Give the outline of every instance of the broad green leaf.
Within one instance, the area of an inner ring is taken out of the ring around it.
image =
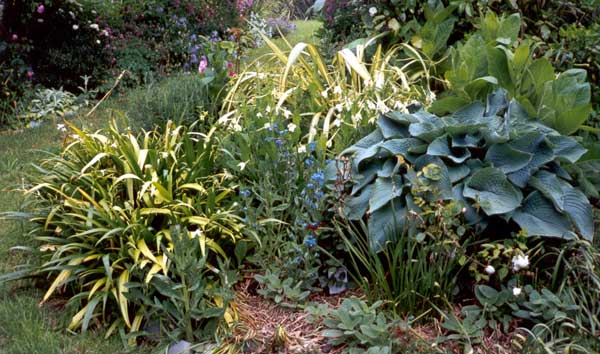
[[[476,200],[480,207],[489,215],[503,214],[515,210],[520,204],[523,198],[521,191],[515,188],[507,179],[503,172],[499,169],[491,167],[487,167],[477,171],[466,181],[463,193],[465,197]]]
[[[571,230],[571,226],[565,215],[558,212],[550,201],[543,197],[541,193],[534,191],[524,201],[523,206],[515,211],[511,218],[524,230],[526,230],[529,236],[539,236],[558,237],[570,239],[576,237]]]
[[[493,144],[488,150],[485,157],[485,161],[490,163],[495,167],[506,173],[514,172],[525,167],[531,162],[533,155],[530,153],[518,150],[512,147],[508,144]]]
[[[371,214],[380,208],[389,203],[392,199],[401,195],[402,189],[401,176],[395,176],[395,178],[388,178],[378,177],[375,181],[372,194],[369,200],[369,211]]]
[[[369,201],[373,193],[373,184],[369,184],[357,195],[351,196],[346,198],[344,202],[344,212],[346,217],[350,220],[360,220],[364,216],[367,211],[369,207]]]
[[[375,253],[379,253],[384,247],[388,241],[392,241],[401,236],[403,232],[407,211],[398,198],[395,198],[389,203],[376,211],[370,215],[368,220],[369,240],[370,249]]]
[[[437,156],[444,157],[449,159],[455,163],[461,163],[468,159],[471,155],[469,150],[465,149],[460,152],[456,154],[450,149],[449,142],[449,135],[444,135],[437,138],[428,146],[427,153],[432,156]]]

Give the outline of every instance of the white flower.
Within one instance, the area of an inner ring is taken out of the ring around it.
[[[368,100],[370,101],[367,101],[367,105],[368,109],[372,110],[376,110],[377,109],[377,105],[372,101]]]
[[[283,109],[283,114],[286,119],[290,117],[292,114],[292,112],[286,109]]]
[[[341,113],[343,109],[343,105],[341,104],[337,104],[336,103],[335,108],[336,111]]]
[[[376,15],[378,11],[376,7],[371,7],[370,9],[369,7],[369,13],[371,17],[372,15],[372,17]]]
[[[266,110],[267,113],[270,113],[271,111],[271,107],[269,106],[267,106],[265,110]]]
[[[102,30],[101,32],[101,36],[102,35],[106,37],[110,36],[109,35],[109,32],[106,30]]]
[[[333,141],[329,140],[326,142],[326,147],[330,148],[332,146],[332,142]]]
[[[528,267],[529,263],[529,260],[527,255],[525,256],[519,255],[517,256],[512,258],[512,263],[513,269],[515,272]]]
[[[75,24],[72,26],[73,30],[78,30],[79,28],[80,27],[76,24]]]
[[[521,294],[522,290],[521,288],[517,287],[513,288],[512,291],[514,296],[519,296]]]
[[[328,98],[328,94],[327,90],[325,90],[321,92],[321,96],[326,99]]]
[[[335,127],[340,127],[341,125],[341,120],[339,119],[337,119],[333,121],[332,125]]]
[[[101,41],[100,40],[96,40],[97,45],[98,44],[101,44]]]
[[[377,109],[382,113],[386,113],[390,111],[391,109],[388,107],[387,106],[384,101],[378,101],[377,104]]]
[[[485,269],[485,272],[490,275],[494,274],[495,273],[495,269],[492,265],[488,265]]]
[[[117,148],[117,146],[116,142],[114,142],[110,145],[111,147],[112,148]]]
[[[297,150],[298,153],[305,153],[306,151],[306,146],[304,145],[300,145]]]
[[[202,233],[203,232],[199,229],[194,230],[196,231],[191,232],[191,238],[195,238],[200,236]]]
[[[335,86],[333,90],[333,93],[339,95],[343,94],[342,93],[342,90],[340,86],[338,85],[339,86]]]
[[[287,126],[287,128],[289,131],[290,132],[294,132],[297,127],[294,123],[289,123]]]
[[[263,127],[265,128],[263,129],[268,129],[272,126],[271,125],[270,123],[265,123]]]
[[[99,31],[99,25],[94,23],[95,24],[91,24],[90,27],[91,28],[97,31]]]
[[[62,132],[66,132],[67,130],[64,124],[57,124],[57,130],[58,130]]]
[[[352,119],[352,120],[355,124],[361,121],[362,120],[362,116],[360,112],[358,112],[350,118]]]
[[[258,112],[260,113],[258,113],[255,115],[259,118],[262,118],[263,117],[262,113]]]
[[[241,132],[242,130],[242,126],[240,124],[236,123],[233,126],[233,131],[237,132]]]
[[[375,85],[376,89],[380,90],[382,89],[385,82],[385,78],[384,74],[380,71],[379,71],[375,73]]]
[[[237,165],[241,172],[242,171],[245,169],[245,168],[247,164],[247,162],[241,162],[237,164]]]

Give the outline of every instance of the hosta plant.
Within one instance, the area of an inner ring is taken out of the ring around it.
[[[439,117],[422,110],[409,114],[391,112],[380,116],[377,129],[341,153],[341,159],[352,159],[351,167],[346,170],[339,167],[339,162],[331,163],[328,168],[329,179],[348,180],[351,190],[339,208],[343,216],[351,221],[367,218],[371,248],[378,249],[390,239],[390,228],[395,226],[408,232],[411,228],[410,216],[421,211],[411,195],[411,188],[419,184],[429,185],[435,192],[425,198],[463,202],[465,220],[478,231],[493,223],[493,232],[508,234],[520,228],[526,231],[528,235],[571,239],[579,237],[591,240],[593,236],[592,208],[584,194],[572,185],[571,177],[561,166],[561,162],[576,162],[586,151],[577,141],[541,124],[532,117],[514,100],[509,101],[505,91],[499,90],[488,96],[486,104],[476,102],[449,116]]]
[[[185,237],[192,237],[207,270],[216,272],[216,257],[226,258],[234,243],[244,237],[242,220],[233,213],[236,206],[231,198],[234,187],[227,174],[219,170],[217,163],[218,153],[213,136],[187,132],[183,126],[176,127],[169,121],[162,134],[156,131],[135,135],[129,131],[121,132],[115,123],[108,129],[89,134],[70,126],[74,134],[63,152],[42,162],[32,187],[26,191],[30,201],[31,215],[24,215],[34,224],[30,235],[40,242],[41,266],[3,277],[8,279],[26,275],[48,277],[50,282],[42,302],[59,293],[69,296],[71,304],[79,309],[68,328],[85,330],[93,319],[112,324],[109,334],[115,329],[122,328],[134,332],[139,330],[145,316],[145,306],[128,300],[129,285],[145,284],[147,293],[151,294],[155,285],[176,283],[178,275],[173,276],[171,252],[177,255],[170,230],[175,224],[186,230]]]

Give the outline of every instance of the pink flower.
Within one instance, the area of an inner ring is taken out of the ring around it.
[[[17,41],[18,39],[18,35],[17,34],[13,34],[11,38],[12,38],[13,41]]]
[[[227,64],[227,68],[232,68],[233,67],[233,63],[229,62]]]
[[[232,77],[236,76],[235,75],[235,71],[231,70],[229,72],[229,76]]]
[[[42,14],[44,13],[45,9],[44,5],[42,3],[37,9],[37,13]]]
[[[31,69],[29,69],[26,74],[29,80],[30,78],[30,81],[33,77],[34,73]]]
[[[208,65],[208,61],[207,61],[206,57],[203,56],[199,63],[198,70],[200,74],[204,73]]]

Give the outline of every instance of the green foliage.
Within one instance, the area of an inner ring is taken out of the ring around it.
[[[123,109],[127,111],[128,118],[135,127],[150,129],[163,126],[169,120],[188,125],[199,119],[202,120],[198,124],[196,129],[203,131],[210,125],[211,114],[219,109],[218,98],[209,94],[212,85],[197,75],[178,74],[174,77],[159,81],[148,83],[145,87],[130,91],[127,95]]]
[[[276,303],[284,306],[293,307],[304,302],[310,294],[310,291],[304,290],[305,284],[301,281],[294,284],[295,280],[293,277],[282,279],[281,270],[276,268],[272,270],[267,269],[265,275],[255,275],[255,279],[262,285],[262,289],[258,289],[258,293],[265,297],[272,298]]]
[[[534,59],[535,47],[526,41],[516,45],[521,22],[518,14],[500,18],[490,11],[480,22],[480,28],[464,44],[460,44],[452,51],[450,69],[444,74],[450,88],[443,98],[432,104],[431,111],[439,114],[454,111],[475,100],[484,100],[488,94],[498,87],[506,89],[510,98],[516,99],[527,111],[531,116],[535,116],[547,125],[563,134],[571,134],[578,130],[588,118],[591,111],[591,100],[590,85],[586,81],[586,70],[572,69],[556,75],[550,62],[544,58]]]
[[[213,268],[209,263],[208,253],[203,253],[196,239],[178,225],[171,228],[170,234],[173,242],[172,251],[163,246],[164,254],[171,264],[171,274],[167,276],[163,274],[155,274],[149,284],[139,283],[129,283],[127,298],[146,307],[147,311],[145,315],[149,321],[156,320],[160,322],[162,333],[174,341],[185,339],[191,343],[211,338],[224,318],[231,320],[232,316],[228,307],[229,302],[233,297],[232,286],[237,280],[237,275],[233,272],[229,271],[227,265],[219,258],[219,269]]]
[[[63,117],[68,114],[74,114],[79,108],[76,102],[76,97],[72,93],[64,91],[61,89],[57,90],[51,89],[37,90],[34,97],[31,101],[24,118],[31,120],[41,120],[53,117]]]
[[[560,166],[560,161],[576,162],[586,151],[575,141],[533,120],[515,100],[508,101],[505,92],[497,91],[488,97],[486,105],[476,102],[449,116],[438,117],[423,111],[410,114],[391,112],[380,117],[375,131],[342,152],[341,157],[352,157],[352,168],[340,175],[333,163],[328,166],[328,179],[348,181],[351,187],[350,195],[344,200],[343,217],[349,220],[361,220],[368,212],[369,244],[373,250],[381,249],[390,239],[390,229],[411,230],[413,224],[407,216],[409,211],[420,212],[409,189],[418,184],[428,185],[437,192],[426,197],[428,201],[451,200],[464,205],[466,222],[483,230],[492,220],[507,228],[496,232],[506,235],[510,234],[509,220],[513,221],[531,236],[545,236],[571,239],[581,236],[589,240],[593,237],[592,207],[583,193],[568,182],[571,178]]]
[[[42,303],[60,291],[65,291],[70,297],[69,302],[80,311],[72,319],[69,328],[86,330],[95,318],[101,319],[104,324],[112,322],[109,334],[117,328],[126,328],[132,332],[138,331],[146,314],[144,305],[130,301],[127,297],[131,283],[146,284],[149,297],[154,289],[152,279],[159,274],[175,280],[182,275],[173,271],[173,261],[168,252],[173,252],[174,242],[169,228],[178,224],[194,238],[195,252],[207,257],[210,263],[220,256],[226,259],[235,242],[244,238],[243,225],[234,212],[235,205],[231,199],[232,185],[227,174],[220,171],[217,162],[217,149],[211,136],[187,132],[185,128],[168,123],[164,133],[149,132],[136,136],[129,132],[120,132],[115,123],[109,129],[93,133],[87,133],[70,126],[75,133],[63,153],[45,160],[33,180],[33,187],[28,190],[31,214],[7,214],[8,217],[30,218],[34,225],[30,235],[40,242],[39,251],[43,261],[40,267],[30,267],[1,277],[6,280],[28,276],[48,276],[51,280]]]
[[[379,301],[370,305],[363,300],[355,297],[345,298],[339,307],[335,309],[331,309],[326,304],[322,304],[315,306],[308,306],[305,311],[312,315],[315,319],[322,318],[322,322],[327,328],[321,333],[324,337],[328,338],[328,342],[332,345],[337,346],[343,344],[347,345],[346,353],[356,353],[368,351],[370,353],[392,353],[392,349],[395,343],[395,339],[393,336],[394,323],[389,321],[383,312],[379,309],[383,303]]]

